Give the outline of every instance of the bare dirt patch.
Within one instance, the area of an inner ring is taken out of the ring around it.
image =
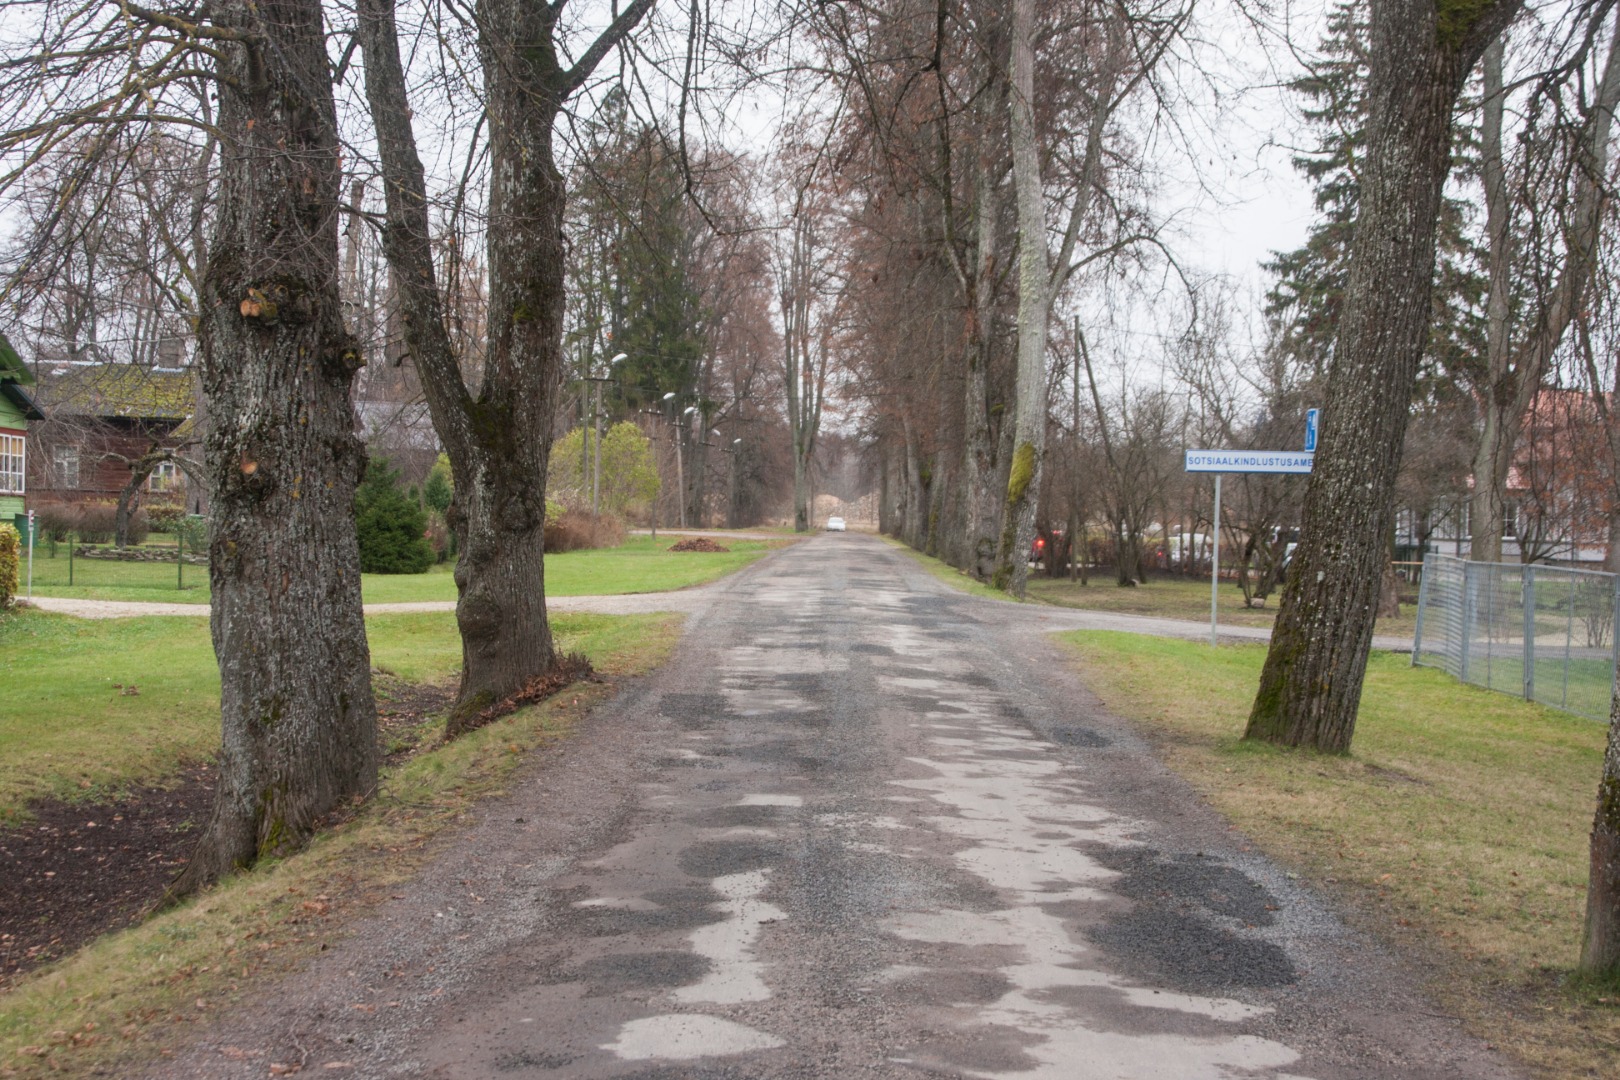
[[[41,800],[28,805],[30,821],[0,830],[0,993],[25,972],[66,956],[98,936],[136,922],[156,903],[188,857],[198,830],[211,813],[216,776],[210,764],[191,765],[165,784],[127,789],[113,798],[88,801]],[[454,687],[409,683],[381,671],[375,672],[380,750],[388,761],[398,761],[417,750],[423,722],[448,708]]]
[[[138,920],[184,863],[197,829],[211,810],[215,778],[210,766],[189,767],[169,786],[134,788],[115,800],[82,803],[38,802],[29,806],[33,820],[0,831],[0,991],[25,971],[67,955],[89,940]]]

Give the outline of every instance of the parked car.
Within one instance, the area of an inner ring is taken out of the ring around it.
[[[826,528],[827,531],[846,531],[846,524],[844,518],[837,516],[832,516],[827,519]]]

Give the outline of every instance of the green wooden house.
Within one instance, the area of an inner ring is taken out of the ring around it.
[[[15,522],[21,533],[26,527],[27,434],[29,422],[45,418],[26,388],[34,383],[33,375],[4,335],[0,335],[0,522]]]

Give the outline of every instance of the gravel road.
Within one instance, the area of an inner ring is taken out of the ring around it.
[[[516,790],[444,843],[426,871],[301,973],[215,1025],[152,1076],[265,1077],[271,1062],[348,1078],[619,1077],[640,1080],[847,1077],[1492,1078],[1518,1075],[1420,997],[1411,971],[1338,921],[1327,906],[1246,846],[1084,689],[1043,634],[1066,617],[949,592],[906,557],[871,538],[848,533],[801,543],[703,591],[673,661],[596,712],[558,754],[536,762]]]

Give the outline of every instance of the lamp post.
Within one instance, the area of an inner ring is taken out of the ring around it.
[[[670,404],[671,416],[669,423],[670,438],[673,443],[677,459],[677,467],[678,489],[682,484],[682,471],[680,443],[673,416],[675,407],[673,403],[677,397],[674,391],[663,394],[662,401]],[[680,515],[682,525],[684,528],[684,509]]]
[[[731,455],[730,495],[728,505],[727,526],[734,529],[738,527],[737,520],[737,499],[738,489],[740,448],[743,440],[739,437],[733,439],[729,447],[723,448],[725,452]]]
[[[590,425],[585,434],[585,438],[590,439],[594,433],[594,449],[591,456],[592,512],[593,518],[599,514],[599,508],[602,434],[601,425],[602,418],[601,384],[616,381],[611,374],[607,377],[585,376],[581,381],[593,384],[594,396]],[[610,372],[618,364],[627,359],[627,354],[621,352],[612,357],[609,362]]]
[[[677,454],[677,479],[679,491],[679,514],[680,526],[683,530],[687,528],[686,493],[684,482],[681,445],[683,440],[688,416],[697,411],[696,406],[689,406],[680,415],[675,438]]]

